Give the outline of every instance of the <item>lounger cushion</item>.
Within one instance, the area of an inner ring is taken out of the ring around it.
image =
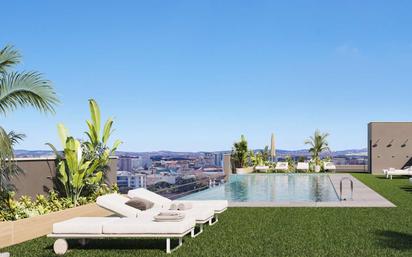
[[[101,234],[103,230],[103,225],[108,222],[112,222],[121,218],[113,217],[79,217],[75,218],[53,224],[53,233],[56,234]]]
[[[169,199],[160,195],[150,191],[144,188],[140,188],[136,189],[128,191],[128,197],[133,198],[137,197],[145,199],[155,203],[155,204],[159,205],[164,208],[169,208],[170,205],[172,201]]]
[[[127,205],[125,204],[131,199],[129,198],[119,194],[113,193],[115,194],[108,194],[101,196],[97,198],[96,203],[101,207],[120,215],[121,216],[125,217],[136,218],[140,212],[140,210]]]
[[[296,169],[301,170],[305,170],[309,169],[309,165],[310,164],[306,163],[299,162]]]
[[[137,197],[135,197],[126,202],[125,204],[131,207],[138,209],[142,211],[147,210],[153,207],[154,205],[154,203],[148,200]]]
[[[183,213],[188,217],[196,220],[197,223],[202,223],[207,221],[213,217],[214,215],[214,211],[211,207],[207,206],[198,206],[198,207],[191,209],[183,211],[176,211]]]
[[[139,219],[131,218],[122,218],[118,220],[104,224],[103,229],[103,234],[168,234],[181,234],[186,232],[193,228],[195,224],[194,220],[186,217],[182,221],[176,222],[156,222],[152,220]]]
[[[199,201],[182,201],[178,200],[174,201],[162,196],[143,188],[131,190],[127,193],[130,198],[137,197],[146,199],[153,202],[160,207],[169,209],[173,203],[186,202],[192,202],[194,209],[201,208],[215,211],[220,212],[226,209],[228,205],[228,201],[224,200]],[[208,215],[208,210],[203,215],[202,218]],[[205,219],[196,218],[198,220],[203,220]],[[191,211],[196,213],[196,210]]]
[[[288,169],[288,163],[284,162],[278,162],[276,165],[275,169],[283,169],[281,170],[285,169]]]

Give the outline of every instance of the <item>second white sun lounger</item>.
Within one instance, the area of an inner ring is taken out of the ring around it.
[[[256,166],[255,169],[256,171],[261,172],[266,172],[267,173],[270,167],[268,166]]]
[[[166,252],[170,253],[178,248],[182,245],[184,236],[190,233],[194,236],[194,229],[195,223],[194,219],[186,217],[183,220],[174,222],[159,222],[153,221],[153,217],[146,216],[137,218],[87,217],[82,217],[70,219],[66,221],[53,224],[53,232],[47,236],[56,239],[53,247],[56,254],[64,254],[68,249],[68,244],[66,239],[80,239],[81,244],[86,244],[86,239],[99,238],[166,238]],[[178,239],[179,243],[177,247],[172,250],[170,240],[174,238]]]
[[[302,162],[298,162],[296,170],[308,172],[309,170],[309,163]]]
[[[324,165],[324,170],[327,171],[331,171],[335,172],[336,171],[336,167],[333,162],[325,162]]]
[[[384,172],[386,176],[386,178],[388,178],[392,179],[393,176],[412,176],[412,167],[408,167],[410,168],[402,169],[397,169],[391,168],[387,170],[384,170]]]
[[[228,200],[180,200],[178,199],[174,201],[155,193],[143,188],[137,188],[139,189],[130,190],[127,195],[131,198],[137,197],[142,198],[155,203],[156,205],[160,205],[163,208],[169,209],[172,204],[187,203],[192,204],[194,208],[204,208],[208,209],[210,208],[214,210],[214,221],[210,220],[209,223],[211,225],[215,224],[218,220],[218,215],[224,212],[228,207]]]
[[[288,163],[286,162],[277,162],[276,165],[275,170],[277,171],[281,171],[285,172],[288,171],[289,167]]]

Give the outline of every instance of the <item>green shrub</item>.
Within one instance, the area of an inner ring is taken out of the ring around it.
[[[59,197],[58,193],[54,191],[50,191],[48,196],[41,195],[37,195],[33,201],[29,196],[21,196],[18,200],[14,200],[15,192],[9,192],[0,196],[0,221],[10,221],[22,219],[46,214],[70,208],[75,207],[72,199],[65,197]],[[84,205],[90,203],[94,203],[99,196],[110,193],[118,192],[118,187],[116,183],[109,187],[107,184],[102,184],[101,187],[88,197],[82,196],[78,198],[78,205]]]
[[[241,135],[240,141],[234,143],[233,146],[231,154],[232,167],[235,168],[243,168],[247,166],[248,164],[248,157],[249,153],[247,140],[246,139],[244,135]]]

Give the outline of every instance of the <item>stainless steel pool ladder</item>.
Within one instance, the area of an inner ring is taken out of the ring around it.
[[[340,201],[344,201],[348,199],[344,198],[342,198],[343,190],[343,181],[348,180],[350,181],[351,192],[349,200],[353,200],[353,183],[352,179],[351,179],[348,177],[343,177],[340,181],[340,195],[339,197]]]

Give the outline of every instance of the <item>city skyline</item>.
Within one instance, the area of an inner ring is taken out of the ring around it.
[[[0,45],[12,44],[23,54],[23,63],[18,66],[18,70],[38,70],[53,82],[61,101],[54,116],[41,114],[31,109],[22,109],[2,118],[2,124],[6,129],[24,133],[28,136],[16,149],[49,150],[45,143],[50,142],[60,147],[56,125],[62,121],[75,137],[84,137],[88,115],[87,100],[92,97],[99,103],[104,118],[111,116],[115,118],[113,139],[119,138],[124,142],[119,151],[211,151],[228,150],[242,133],[246,136],[252,149],[270,145],[270,134],[275,132],[278,149],[305,149],[304,141],[317,129],[331,134],[329,140],[332,150],[359,149],[367,147],[367,124],[372,121],[409,121],[412,113],[406,96],[412,93],[410,70],[412,63],[412,35],[407,32],[412,19],[409,13],[412,3],[392,3],[389,9],[386,4],[373,1],[320,2],[323,8],[316,8],[311,3],[302,1],[295,5],[267,2],[251,3],[232,1],[189,1],[137,3],[130,1],[123,4],[73,1],[66,3],[45,1],[20,4],[9,2],[2,4],[8,11],[3,14],[5,22],[0,37]],[[44,17],[37,13],[48,12]]]

